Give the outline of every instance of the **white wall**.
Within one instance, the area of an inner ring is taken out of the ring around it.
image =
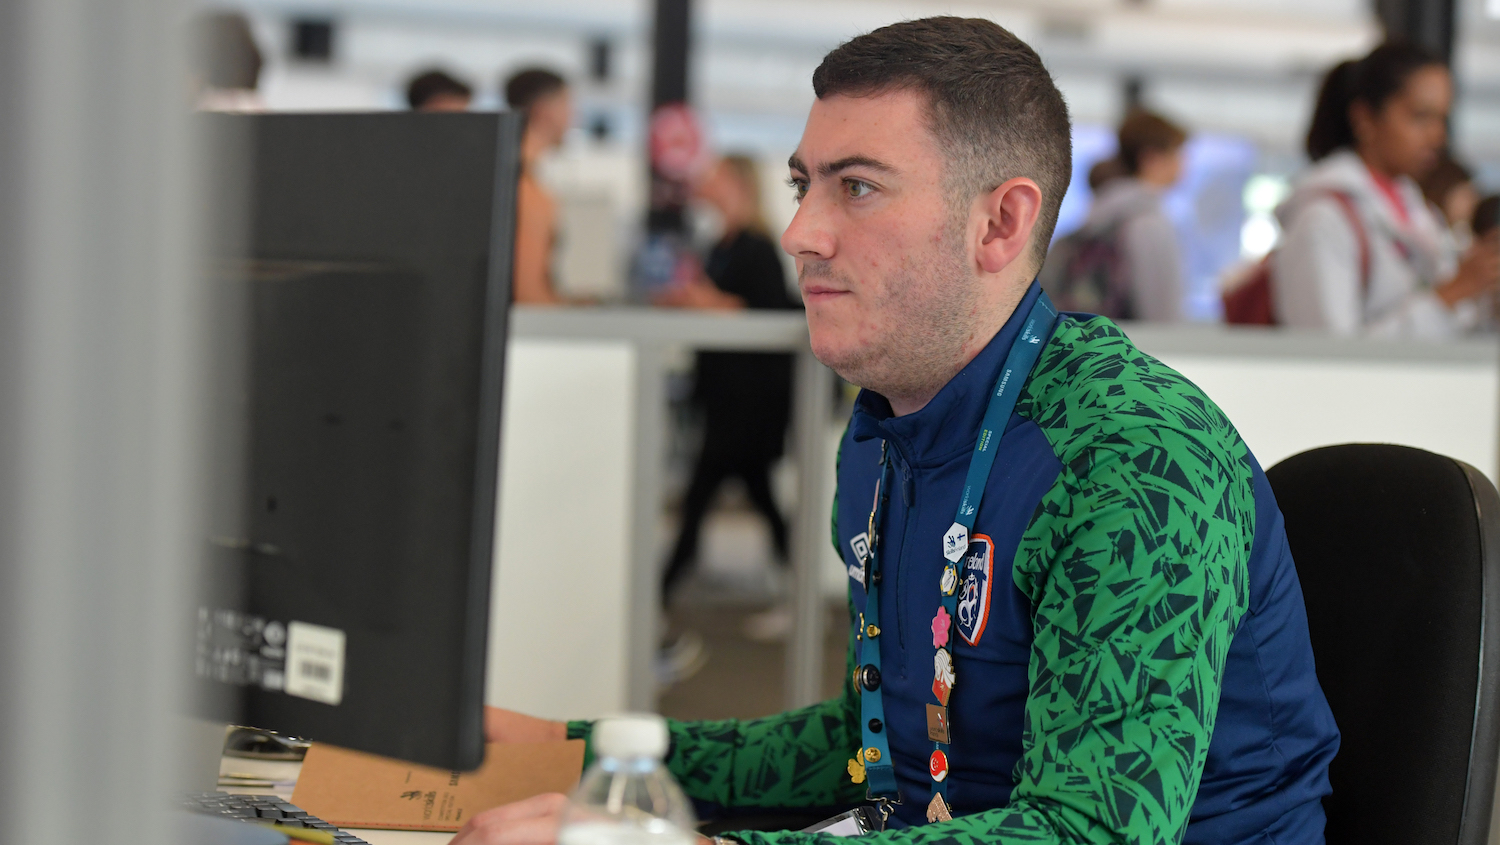
[[[1168,353],[1159,357],[1202,388],[1229,416],[1264,468],[1268,468],[1286,457],[1319,446],[1354,442],[1391,443],[1415,446],[1457,458],[1475,466],[1494,482],[1500,477],[1500,419],[1500,373],[1495,364],[1426,363],[1301,359],[1263,359]]]
[[[631,488],[636,354],[627,342],[511,340],[506,371],[495,577],[493,582],[486,703],[550,718],[583,718],[626,709],[626,590],[630,563],[629,506],[635,491]]]

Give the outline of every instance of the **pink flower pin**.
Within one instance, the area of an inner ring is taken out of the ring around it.
[[[940,606],[932,622],[933,642],[935,648],[941,648],[946,646],[949,640],[949,633],[951,625],[951,618],[945,607]]]

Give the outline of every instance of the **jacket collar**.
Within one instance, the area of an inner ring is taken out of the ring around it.
[[[1033,281],[1019,304],[1000,330],[979,353],[919,411],[902,417],[893,416],[890,404],[884,397],[870,390],[861,390],[856,399],[851,422],[851,432],[856,443],[879,438],[888,440],[906,462],[916,466],[936,466],[972,449],[987,408],[990,392],[1013,343],[1041,292],[1039,284]]]

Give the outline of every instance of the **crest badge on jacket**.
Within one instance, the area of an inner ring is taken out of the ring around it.
[[[993,565],[993,543],[990,537],[982,534],[975,534],[970,537],[967,550],[960,561],[958,597],[956,617],[957,629],[964,642],[970,645],[977,645],[982,637],[989,614]]]

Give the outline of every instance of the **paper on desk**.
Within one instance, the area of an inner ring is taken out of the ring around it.
[[[308,751],[291,800],[294,805],[337,826],[455,832],[477,812],[546,792],[568,792],[579,781],[585,744],[580,739],[559,742],[487,744],[484,764],[475,772],[461,773],[427,767],[316,743]]]

